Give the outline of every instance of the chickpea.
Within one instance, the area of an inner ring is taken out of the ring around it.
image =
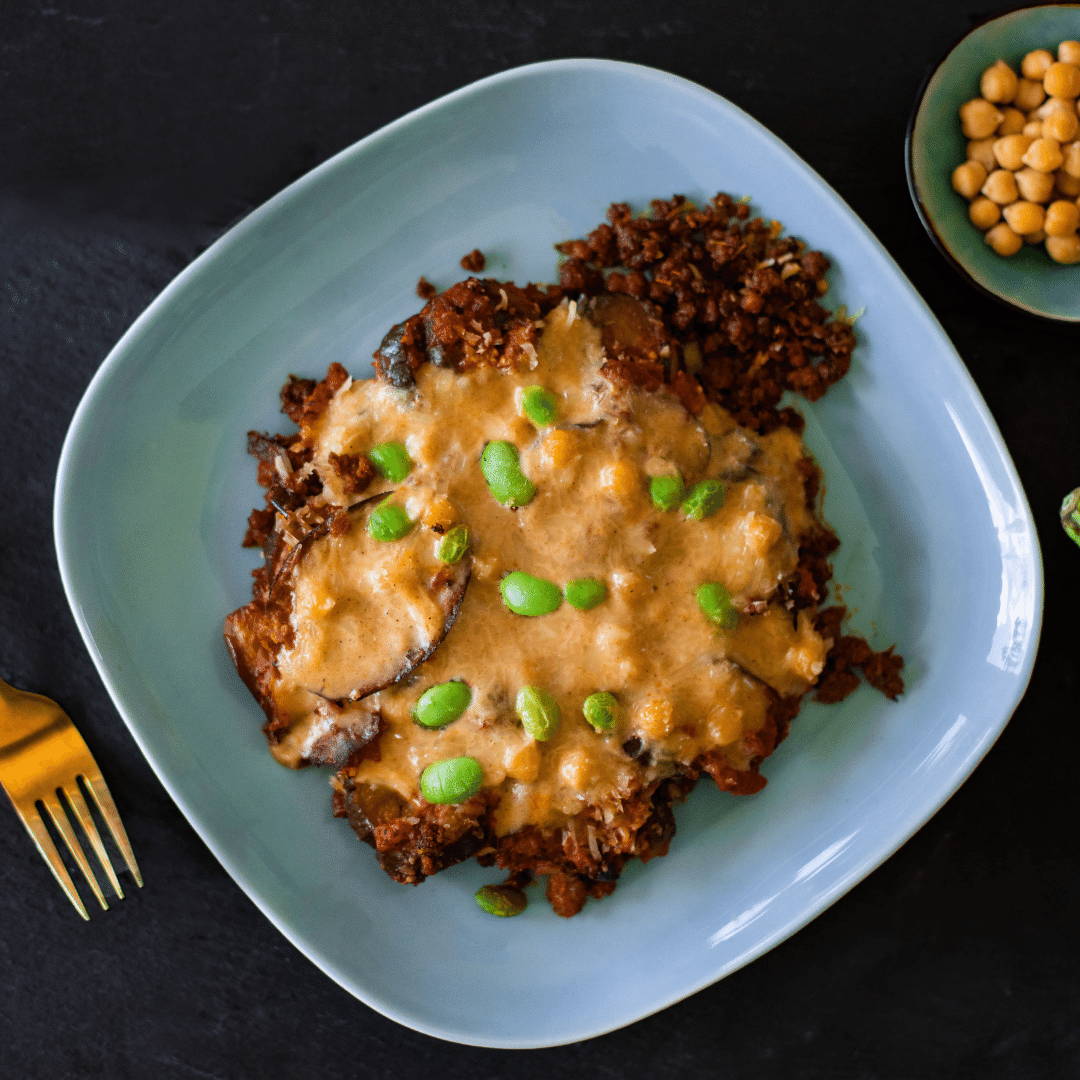
[[[1001,136],[1020,133],[1027,122],[1025,114],[1016,108],[1009,107],[1002,110],[1002,120],[999,125],[997,134]]]
[[[993,151],[994,136],[990,136],[982,139],[970,140],[967,144],[967,159],[982,164],[989,172],[998,166]]]
[[[1000,59],[984,71],[980,80],[980,92],[983,98],[993,103],[1006,103],[1012,101],[1016,93],[1018,85],[1018,77],[1008,64]]]
[[[1065,143],[1075,138],[1080,130],[1080,119],[1074,109],[1065,104],[1065,107],[1054,111],[1043,121],[1043,135]]]
[[[994,154],[998,164],[1002,167],[1013,171],[1020,169],[1023,163],[1024,155],[1035,140],[1021,134],[1013,134],[996,140],[993,145]]]
[[[997,254],[1007,257],[1014,255],[1021,249],[1023,241],[1006,223],[1000,223],[989,230],[985,235],[985,241]]]
[[[1056,113],[1063,113],[1070,114],[1075,113],[1075,105],[1072,101],[1060,98],[1048,98],[1039,108],[1034,111],[1037,118],[1044,121],[1050,116]]]
[[[978,98],[970,101],[961,106],[959,111],[963,133],[969,139],[982,138],[993,135],[1002,119],[1002,114],[994,105],[982,98]]]
[[[1072,141],[1062,148],[1063,156],[1062,170],[1071,177],[1080,178],[1080,141]]]
[[[1042,172],[1053,172],[1060,168],[1063,160],[1060,144],[1057,140],[1044,136],[1030,144],[1022,158],[1023,164]]]
[[[1057,191],[1063,195],[1070,198],[1075,198],[1080,195],[1080,178],[1073,177],[1068,172],[1060,171],[1055,174],[1055,182]]]
[[[1052,174],[1043,173],[1031,168],[1025,168],[1015,173],[1015,178],[1020,197],[1031,202],[1044,203],[1049,200],[1053,192],[1055,179]]]
[[[1018,196],[1018,191],[1015,178],[1013,173],[1003,169],[999,169],[990,173],[981,189],[983,195],[1000,205],[1007,205],[1015,201]]]
[[[509,751],[506,756],[506,773],[514,779],[529,783],[534,782],[538,776],[541,762],[538,744],[531,739],[523,746]]]
[[[556,470],[562,470],[568,468],[581,452],[575,437],[575,433],[569,430],[557,428],[550,428],[543,436],[540,442],[544,463]]]
[[[1057,61],[1048,68],[1043,79],[1043,87],[1046,93],[1052,97],[1072,99],[1080,95],[1080,68],[1073,64]]]
[[[1028,116],[1043,121],[1053,112],[1063,107],[1068,109],[1070,104],[1062,99],[1047,98],[1039,107],[1031,112]]]
[[[1064,264],[1072,264],[1080,262],[1080,235],[1074,233],[1068,236],[1059,237],[1049,236],[1045,243],[1047,252],[1054,261]]]
[[[583,791],[588,787],[591,780],[591,771],[589,761],[589,755],[581,750],[567,752],[562,756],[558,765],[559,778],[574,791]]]
[[[711,738],[719,745],[727,745],[739,739],[743,733],[743,710],[727,704],[723,704],[714,707],[706,716],[706,728]]]
[[[458,516],[452,504],[444,496],[436,496],[426,506],[421,515],[421,523],[430,528],[442,526],[437,530],[441,533],[445,532],[458,520]]]
[[[607,494],[618,500],[627,501],[633,498],[638,492],[641,485],[641,479],[635,468],[626,460],[615,460],[600,470],[599,478],[600,484]]]
[[[1025,244],[1034,245],[1042,244],[1045,240],[1047,235],[1044,230],[1039,230],[1039,231],[1025,235],[1023,238]]]
[[[1044,101],[1045,93],[1041,80],[1037,81],[1024,78],[1019,80],[1017,91],[1014,97],[1013,104],[1017,107],[1026,112],[1036,108]]]
[[[1047,49],[1039,49],[1028,52],[1021,61],[1021,73],[1025,79],[1030,80],[1041,81],[1045,75],[1047,70],[1055,60],[1053,56]]]
[[[1057,237],[1066,236],[1076,232],[1080,224],[1080,209],[1074,202],[1066,200],[1056,200],[1050,204],[1045,213],[1044,228],[1048,236]]]
[[[1080,41],[1072,40],[1065,40],[1060,43],[1058,47],[1057,58],[1059,61],[1075,65],[1080,65]]]
[[[1041,137],[1043,133],[1043,126],[1042,122],[1038,120],[1026,122],[1021,131],[1021,133],[1034,139]],[[971,156],[969,151],[969,157]]]
[[[1043,207],[1037,203],[1019,200],[1004,208],[1003,215],[1006,222],[1013,231],[1022,236],[1042,230],[1044,225],[1045,211]]]
[[[665,698],[651,698],[641,707],[638,717],[638,723],[642,733],[651,739],[660,739],[671,735],[674,729],[674,710],[672,702]]]
[[[1001,217],[1001,208],[992,200],[984,196],[980,196],[972,201],[969,206],[969,219],[979,230],[984,231],[997,224]]]
[[[976,161],[968,161],[956,167],[952,174],[952,185],[955,191],[968,200],[975,198],[986,179],[988,174],[986,168],[980,163]]]

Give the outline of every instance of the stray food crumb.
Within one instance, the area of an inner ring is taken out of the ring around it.
[[[484,271],[486,264],[486,259],[483,253],[478,249],[474,249],[460,259],[460,265],[463,269],[471,273],[478,273]]]

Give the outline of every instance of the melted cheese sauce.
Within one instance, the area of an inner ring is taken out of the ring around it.
[[[704,580],[724,583],[740,607],[767,598],[797,564],[797,537],[812,524],[797,463],[804,453],[800,438],[785,428],[761,437],[737,426],[726,412],[711,404],[696,421],[667,390],[651,393],[612,385],[599,374],[604,355],[598,330],[570,303],[548,315],[532,369],[506,372],[480,366],[464,375],[426,364],[409,391],[370,379],[339,390],[318,426],[316,464],[331,502],[350,503],[327,460],[330,453],[360,453],[388,439],[403,441],[416,466],[393,495],[419,523],[407,539],[376,544],[359,521],[346,535],[321,539],[294,572],[294,647],[280,659],[281,688],[297,726],[278,754],[293,765],[301,742],[328,724],[316,693],[345,694],[436,631],[444,615],[429,592],[439,534],[432,526],[466,522],[472,536],[473,572],[458,618],[441,645],[411,676],[363,701],[383,717],[377,752],[352,769],[358,778],[416,798],[420,772],[437,759],[470,754],[482,764],[486,786],[498,789],[497,832],[561,823],[591,803],[611,809],[639,783],[720,746],[737,769],[748,762],[741,740],[764,723],[771,687],[782,694],[804,694],[821,671],[828,645],[805,619],[777,607],[742,617],[734,631],[719,631],[700,613],[693,592]],[[512,614],[502,603],[497,583],[515,569],[559,583],[588,575],[608,584],[609,599],[589,612],[565,604],[552,614],[530,619]],[[647,493],[648,476],[678,470],[689,484],[716,475],[728,484],[724,507],[700,523],[654,509]],[[477,464],[486,441],[513,441],[538,494],[516,511],[494,501]],[[426,687],[452,679],[468,682],[474,699],[462,717],[442,731],[414,725],[410,710]],[[549,742],[537,743],[525,734],[513,711],[514,696],[524,684],[544,687],[560,703],[561,725]],[[559,426],[539,430],[520,415],[519,391],[539,383],[559,397]],[[621,702],[616,732],[600,736],[582,719],[581,702],[596,690],[611,690]],[[621,748],[634,735],[650,750],[651,762],[645,769]]]

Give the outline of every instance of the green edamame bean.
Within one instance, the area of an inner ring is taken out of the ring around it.
[[[724,504],[726,493],[724,482],[714,479],[707,479],[699,482],[693,486],[682,504],[682,512],[691,520],[701,520],[711,515]]]
[[[589,610],[595,607],[606,599],[608,590],[605,584],[597,579],[589,578],[573,579],[567,583],[564,590],[566,601],[572,606],[580,610]]]
[[[601,691],[589,695],[584,701],[582,710],[585,720],[599,733],[607,733],[613,730],[616,724],[618,711],[618,702],[614,695],[609,692]]]
[[[376,506],[369,515],[367,527],[371,536],[378,541],[386,542],[399,540],[410,532],[414,524],[402,507],[392,503],[388,497]]]
[[[532,686],[525,686],[518,692],[515,702],[515,710],[527,734],[537,741],[547,741],[557,729],[560,721],[560,711],[558,705],[552,696],[540,688]]]
[[[437,729],[445,727],[459,718],[471,702],[472,693],[468,685],[461,681],[451,681],[429,687],[418,699],[413,710],[413,717],[416,723],[425,728]]]
[[[732,600],[731,594],[722,584],[714,582],[705,582],[696,589],[695,594],[699,607],[708,619],[722,629],[732,629],[738,624],[739,614]]]
[[[480,908],[490,914],[500,917],[510,917],[515,916],[523,912],[527,906],[527,898],[523,890],[510,885],[484,885],[474,895],[474,899]]]
[[[678,474],[669,476],[659,476],[651,478],[649,484],[649,493],[654,506],[663,511],[669,511],[675,508],[682,499],[685,492],[685,484]]]
[[[558,609],[562,601],[562,594],[558,586],[551,582],[520,571],[513,571],[505,576],[499,584],[499,590],[506,607],[516,614],[526,616],[538,616],[550,613]]]
[[[464,525],[455,525],[442,538],[436,548],[436,556],[440,561],[450,564],[454,564],[460,561],[467,551],[470,543],[470,535],[468,527]]]
[[[480,461],[481,470],[490,492],[497,501],[504,505],[523,506],[529,503],[537,490],[521,470],[518,450],[513,444],[505,441],[493,441],[485,445]]]
[[[413,463],[404,445],[399,442],[387,442],[375,446],[368,452],[368,456],[379,473],[388,480],[395,483],[402,481],[408,476],[412,469]]]
[[[520,400],[522,413],[535,425],[539,427],[548,426],[554,424],[558,416],[558,402],[556,396],[550,391],[538,385],[523,388]]]
[[[435,804],[454,804],[464,802],[480,789],[483,779],[483,769],[477,759],[467,756],[462,756],[434,762],[424,769],[419,781],[420,793],[427,802]]]

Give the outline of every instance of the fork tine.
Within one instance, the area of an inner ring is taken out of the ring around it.
[[[143,887],[143,881],[130,843],[116,807],[103,778],[98,774],[94,776],[83,775],[83,779],[91,796],[108,827],[138,887]]]
[[[61,790],[84,833],[88,838],[97,860],[105,874],[114,893],[118,899],[124,899],[124,894],[93,819],[76,781]]]
[[[51,799],[42,801],[52,820],[54,825],[64,841],[70,854],[79,868],[103,910],[108,910],[108,904],[65,811],[55,794]]]
[[[27,807],[25,811],[20,807],[18,815],[63,891],[84,920],[89,920],[89,915],[42,820],[34,807]]]

